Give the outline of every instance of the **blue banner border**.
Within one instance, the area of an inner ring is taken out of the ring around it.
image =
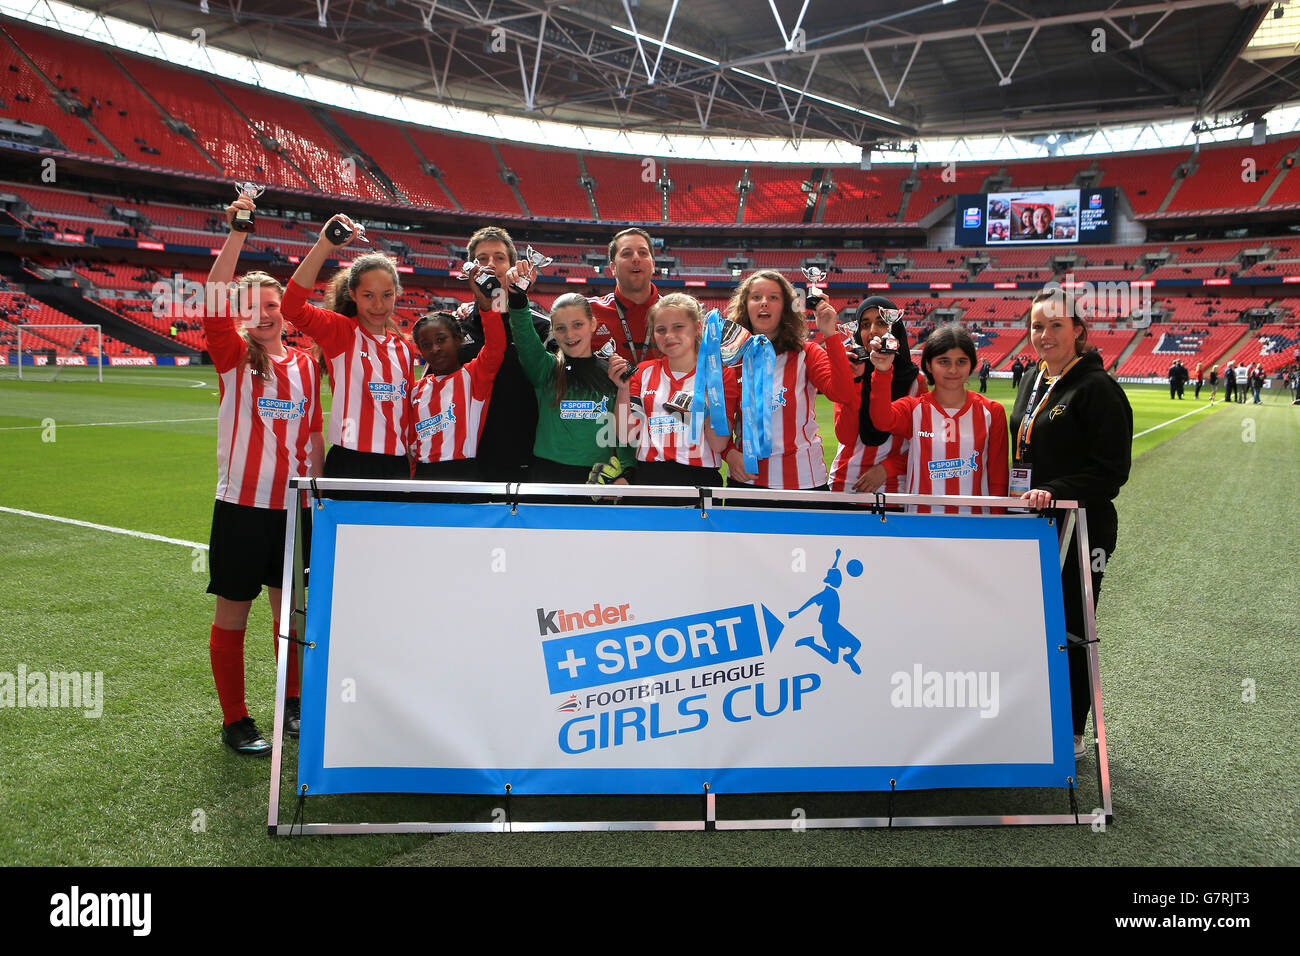
[[[313,512],[311,576],[305,640],[316,644],[305,652],[302,679],[302,730],[299,742],[298,784],[310,794],[389,793],[502,794],[507,783],[514,795],[646,794],[698,795],[706,782],[713,793],[743,793],[889,790],[891,778],[900,789],[1007,788],[1066,787],[1068,778],[1076,775],[1067,659],[1064,651],[1065,633],[1056,524],[1033,516],[889,515],[887,522],[866,512],[728,508],[714,508],[705,516],[696,508],[593,505],[521,505],[515,515],[504,505],[325,500]],[[351,767],[326,769],[323,764],[325,703],[337,529],[341,525],[624,531],[646,530],[733,533],[1038,540],[1042,573],[1053,750],[1052,763],[834,767],[625,768],[616,769]]]

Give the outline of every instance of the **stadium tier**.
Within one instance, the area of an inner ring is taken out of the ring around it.
[[[285,157],[267,147],[244,116],[240,114],[206,77],[171,67],[149,58],[115,54],[121,64],[154,98],[172,117],[187,124],[197,141],[225,175],[236,180],[251,180],[298,189],[313,188]]]
[[[1174,172],[1187,156],[1186,150],[1168,152],[1136,153],[1108,157],[1102,162],[1103,176],[1100,184],[1104,186],[1122,186],[1135,215],[1156,212],[1175,182]]]
[[[806,168],[763,166],[757,164],[749,168],[748,173],[753,186],[745,201],[745,222],[792,223],[803,221],[809,206],[810,196],[802,191],[801,186],[808,178],[810,171]]]
[[[159,109],[138,84],[120,68],[114,59],[100,48],[68,39],[62,36],[10,22],[4,28],[55,89],[77,103],[89,122],[107,139],[122,157],[139,162],[209,174],[217,171],[190,141],[167,126]]]
[[[1192,160],[1194,168],[1170,201],[1166,211],[1189,211],[1258,205],[1277,176],[1273,169],[1285,153],[1296,147],[1296,139],[1271,142],[1260,146],[1204,146]]]
[[[1113,370],[1116,364],[1131,341],[1139,334],[1137,330],[1129,329],[1110,329],[1098,326],[1089,329],[1088,336],[1088,344],[1098,349],[1101,354],[1104,366],[1109,370]]]
[[[1138,346],[1120,368],[1119,375],[1127,377],[1160,377],[1166,375],[1171,364],[1179,358],[1190,371],[1198,361],[1206,367],[1221,360],[1225,352],[1245,334],[1248,328],[1245,324],[1232,323],[1210,328],[1177,324],[1157,324],[1146,330]]]
[[[94,354],[96,339],[94,331],[70,316],[17,290],[8,289],[0,291],[0,332],[4,333],[6,347],[16,346],[18,327],[23,327],[23,351],[50,349],[60,356]],[[129,347],[105,334],[103,338],[103,351],[108,355],[129,354]],[[58,325],[81,326],[85,328],[50,328],[26,329],[27,325],[40,326]]]
[[[1261,364],[1266,373],[1272,373],[1297,362],[1300,356],[1300,327],[1294,320],[1286,324],[1265,324],[1253,333],[1241,348],[1222,357],[1237,363]]]
[[[669,196],[671,221],[726,222],[736,222],[739,199],[737,185],[743,173],[743,167],[728,165],[713,166],[697,163],[673,163],[667,167],[673,186]]]
[[[1000,169],[998,165],[958,162],[950,165],[930,164],[918,169],[916,173],[919,185],[911,194],[906,207],[906,212],[900,218],[909,222],[918,222],[930,213],[944,201],[960,193],[981,192],[985,180]]]
[[[442,183],[463,209],[474,212],[506,212],[512,215],[521,215],[522,211],[511,189],[501,178],[500,164],[489,142],[468,137],[453,136],[418,127],[407,127],[411,141],[423,157],[441,172]]]
[[[590,220],[591,214],[587,194],[579,182],[581,171],[576,154],[501,143],[498,148],[505,165],[517,178],[517,187],[530,213],[536,216],[584,220]]]
[[[606,220],[652,222],[661,222],[661,195],[654,183],[655,164],[653,160],[622,159],[606,155],[587,154],[583,159],[588,173],[595,181],[594,193],[600,218]]]
[[[1136,215],[1256,206],[1274,185],[1270,205],[1300,199],[1300,183],[1280,161],[1300,143],[1294,136],[1259,145],[1206,146],[1195,155],[1184,149],[1050,160],[882,166],[866,171],[840,165],[824,169],[756,164],[719,166],[556,150],[447,134],[321,106],[203,75],[152,59],[116,52],[25,24],[6,22],[0,55],[10,90],[0,115],[45,126],[71,151],[125,158],[186,172],[246,178],[293,189],[312,189],[384,203],[394,201],[381,180],[387,178],[410,205],[517,216],[525,213],[502,172],[511,170],[529,214],[545,218],[591,219],[591,208],[579,179],[583,168],[594,181],[600,220],[662,222],[664,204],[657,184],[664,165],[674,186],[669,195],[669,221],[735,223],[739,199],[735,184],[747,173],[751,186],[745,197],[744,223],[794,223],[807,219],[824,223],[903,221],[917,223],[956,193],[980,191],[990,176],[1001,176],[1006,189],[1069,186],[1083,170],[1096,169],[1101,185],[1122,187]],[[824,181],[834,184],[811,208],[802,184]],[[441,187],[425,168],[429,162],[443,174]],[[1174,171],[1190,161],[1192,173],[1180,180]],[[902,187],[909,178],[916,182],[910,195]]]
[[[1024,330],[981,329],[980,331],[972,333],[977,349],[977,356],[980,362],[989,361],[991,367],[996,368],[1013,348],[1024,339]]]
[[[823,201],[823,221],[828,223],[843,222],[878,222],[896,220],[903,196],[902,185],[910,173],[907,168],[883,168],[864,171],[851,168],[837,167],[829,171],[834,186]]]
[[[214,81],[215,86],[268,142],[271,149],[278,150],[296,166],[316,188],[338,196],[350,196],[382,202],[391,202],[392,198],[373,180],[360,163],[346,164],[347,152],[340,143],[323,128],[303,102],[229,82]],[[254,176],[266,177],[254,168]]]
[[[1075,175],[1091,166],[1091,158],[1036,161],[1025,161],[1007,164],[1007,171],[1011,178],[1011,189],[1054,187],[1066,187],[1074,184]]]
[[[113,156],[111,149],[96,136],[94,130],[80,118],[65,113],[52,97],[51,86],[20,54],[18,44],[7,35],[7,26],[0,30],[0,66],[3,70],[5,95],[0,100],[0,115],[18,122],[45,127],[70,151],[105,157]]]
[[[350,112],[333,111],[329,114],[358,149],[375,161],[406,199],[413,204],[443,209],[454,208],[446,195],[436,182],[421,166],[420,157],[399,126]]]

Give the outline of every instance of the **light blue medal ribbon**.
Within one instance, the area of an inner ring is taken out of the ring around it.
[[[730,425],[726,414],[721,357],[721,332],[724,321],[719,311],[715,308],[705,317],[696,369],[691,410],[690,442],[697,445],[701,440],[704,417],[706,413],[716,435],[723,436],[730,434]]]
[[[754,475],[758,469],[758,460],[770,457],[772,451],[771,398],[775,359],[774,348],[764,334],[755,334],[745,343],[742,362],[742,375],[743,451],[745,471]]]

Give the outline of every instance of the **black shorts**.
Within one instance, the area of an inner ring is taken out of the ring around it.
[[[834,510],[837,506],[828,501],[820,501],[812,500],[803,502],[787,501],[760,501],[734,499],[728,504],[737,507],[772,508],[826,510]],[[728,478],[728,487],[763,489],[767,487],[754,484],[748,484]],[[829,484],[823,484],[809,489],[780,489],[788,491],[829,491]],[[725,495],[720,496],[725,499]]]
[[[356,451],[335,444],[329,448],[324,461],[323,476],[327,478],[386,479],[410,480],[411,476],[410,460],[404,455],[389,455]]]
[[[427,462],[416,462],[414,478],[421,480],[456,481],[476,482],[482,480],[480,467],[476,459],[468,458],[443,461]]]
[[[684,465],[675,461],[638,461],[631,480],[632,484],[689,487],[723,487],[723,480],[719,469],[700,466]],[[620,499],[621,504],[661,506],[695,506],[698,500],[686,498],[651,498],[626,496]]]
[[[286,510],[249,507],[217,500],[214,509],[208,556],[210,582],[206,592],[233,601],[252,601],[258,597],[263,586],[278,588],[282,585]],[[300,509],[300,520],[303,533],[303,564],[307,567],[310,550],[310,509]]]

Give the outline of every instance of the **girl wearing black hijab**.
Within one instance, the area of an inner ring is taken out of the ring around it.
[[[857,388],[850,403],[834,403],[835,432],[839,446],[830,470],[829,489],[833,491],[899,493],[899,479],[906,474],[910,440],[874,428],[869,413],[871,378],[864,362],[856,362],[851,353],[850,362]],[[860,304],[856,313],[858,327],[854,337],[857,344],[864,347],[874,338],[892,334],[898,345],[890,391],[890,401],[907,396],[917,396],[929,390],[911,357],[908,338],[902,318],[903,312],[892,300],[882,296],[870,296]]]

